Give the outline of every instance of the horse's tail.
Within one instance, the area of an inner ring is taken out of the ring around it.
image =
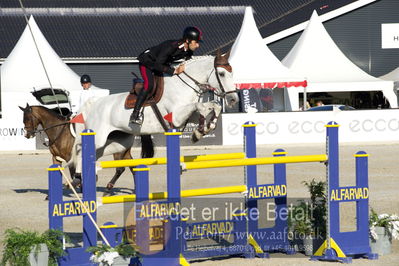
[[[151,135],[141,135],[141,158],[153,158],[154,154],[154,144]]]

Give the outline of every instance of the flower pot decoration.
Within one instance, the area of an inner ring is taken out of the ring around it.
[[[377,253],[380,255],[385,255],[391,253],[391,243],[392,239],[399,239],[399,217],[394,214],[386,214],[386,213],[378,215],[372,208],[371,210],[369,221],[370,229],[370,246],[373,253]]]

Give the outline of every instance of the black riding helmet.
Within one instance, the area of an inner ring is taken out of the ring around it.
[[[91,79],[89,75],[85,74],[81,76],[80,82],[83,83],[91,83]]]
[[[185,40],[187,39],[191,41],[192,40],[194,40],[198,42],[202,42],[202,32],[199,28],[191,26],[187,27],[186,27],[183,33],[183,39]]]

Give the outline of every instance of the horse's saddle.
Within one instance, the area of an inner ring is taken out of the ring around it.
[[[159,102],[163,94],[164,86],[164,80],[163,76],[160,76],[154,75],[154,88],[149,94],[143,106],[151,106]],[[144,86],[143,81],[139,79],[135,79],[133,85],[133,87],[127,97],[125,101],[125,107],[126,109],[130,109],[134,108],[136,102],[137,96],[143,88]]]

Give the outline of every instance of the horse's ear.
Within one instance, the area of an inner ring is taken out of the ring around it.
[[[26,109],[20,106],[18,106],[24,113]]]
[[[216,58],[222,57],[221,56],[221,52],[219,48],[218,48],[216,52]]]
[[[31,107],[27,102],[25,109],[26,111],[31,112],[32,108]]]
[[[224,56],[227,60],[229,58],[231,50],[228,51],[228,52],[223,55],[223,58]]]

